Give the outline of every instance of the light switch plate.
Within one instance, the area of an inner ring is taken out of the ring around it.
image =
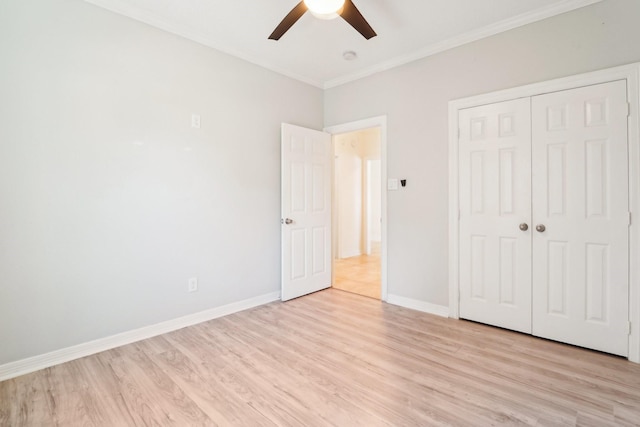
[[[194,128],[199,129],[201,126],[201,119],[200,115],[196,114],[192,114],[191,119],[191,124],[192,128]]]
[[[398,186],[398,179],[388,179],[388,183],[387,188],[389,191],[397,191],[399,187]]]

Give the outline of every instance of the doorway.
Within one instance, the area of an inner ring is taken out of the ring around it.
[[[381,261],[382,245],[382,184],[381,127],[375,127],[333,135],[334,163],[334,261],[334,277],[333,284],[334,288],[377,299],[382,299]]]
[[[320,131],[283,123],[281,135],[281,153],[282,157],[281,182],[282,265],[281,300],[285,301],[332,286],[335,280],[334,260],[337,252],[337,227],[335,203],[336,197],[332,182],[334,162],[332,136],[374,128],[378,130],[379,156],[365,159],[365,170],[369,170],[369,176],[379,175],[380,186],[370,188],[367,201],[376,197],[375,192],[379,190],[379,212],[368,208],[370,218],[379,218],[379,241],[375,236],[375,231],[371,232],[364,247],[367,255],[379,253],[379,300],[387,301],[387,249],[386,245],[387,227],[386,209],[387,193],[382,184],[387,182],[386,165],[386,116],[378,116],[353,122],[328,127]],[[367,223],[373,224],[369,218]]]

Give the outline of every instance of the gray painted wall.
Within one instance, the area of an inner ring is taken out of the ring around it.
[[[510,31],[351,83],[325,91],[325,125],[329,126],[385,114],[388,118],[388,177],[393,178],[407,178],[407,188],[388,193],[388,290],[390,294],[440,305],[448,304],[448,101],[455,99],[615,66],[640,61],[640,0],[606,0],[601,3]]]
[[[280,291],[280,122],[288,122],[317,129],[323,126],[323,91],[78,0],[13,0],[0,2],[0,365],[234,302]],[[199,277],[199,292],[187,294],[187,278]],[[201,130],[190,128],[191,113],[201,114]]]

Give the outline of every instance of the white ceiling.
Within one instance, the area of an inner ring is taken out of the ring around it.
[[[379,36],[367,41],[341,18],[328,21],[318,19],[307,12],[279,41],[267,40],[270,33],[299,0],[85,0],[92,3],[236,56],[278,72],[322,88],[328,88],[418,59],[462,44],[598,2],[603,0],[352,0]],[[342,58],[345,51],[355,51],[359,57],[355,60],[347,61]]]

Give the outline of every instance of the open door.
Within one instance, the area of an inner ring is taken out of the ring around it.
[[[283,123],[281,133],[281,215],[282,269],[281,300],[285,301],[327,288],[331,286],[331,136],[327,133]]]

